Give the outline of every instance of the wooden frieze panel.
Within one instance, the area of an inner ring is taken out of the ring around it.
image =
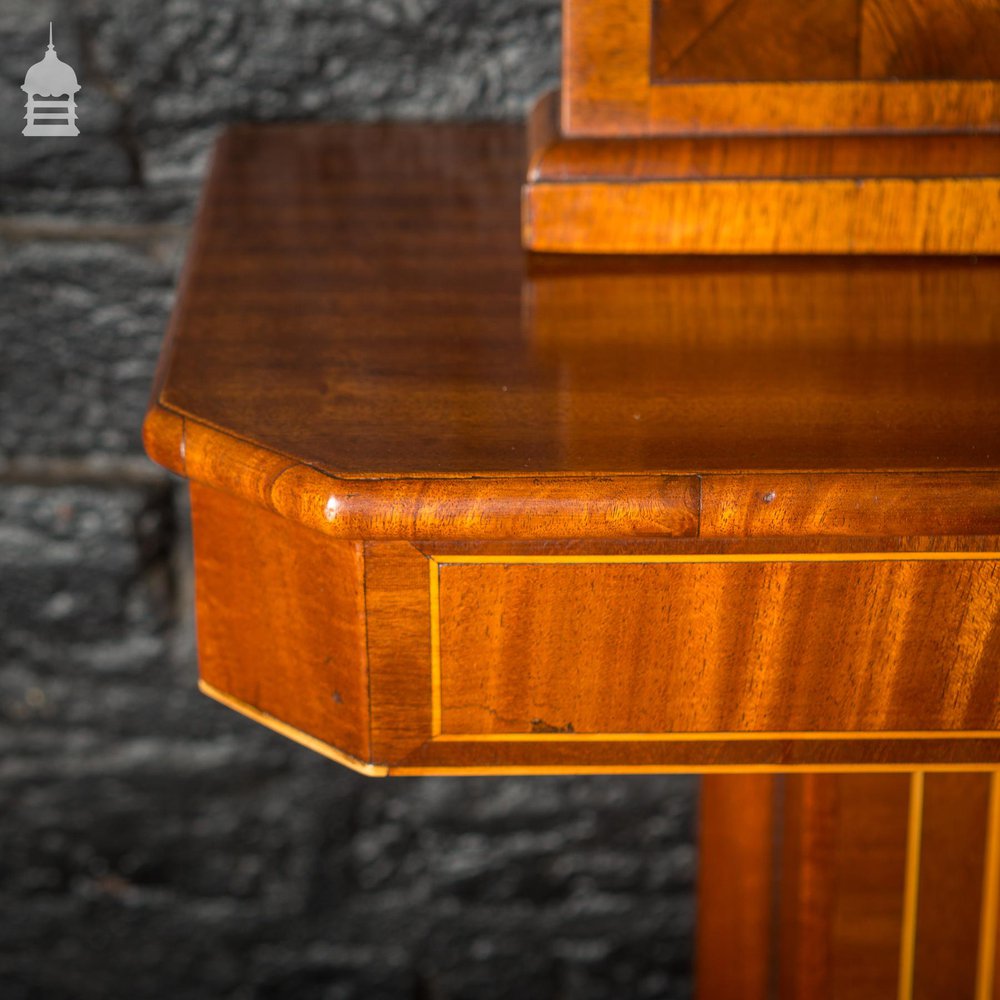
[[[1000,76],[1000,47],[994,42],[1000,32],[1000,5],[990,0],[809,0],[653,0],[652,73],[655,82],[750,81],[977,79]]]
[[[722,740],[760,734],[805,735],[938,733],[1000,730],[1000,564],[995,557],[965,553],[818,553],[777,555],[550,557],[441,558],[434,627],[440,632],[435,697],[442,736],[520,739],[545,732],[588,738],[603,733],[622,738],[662,733],[703,735]]]

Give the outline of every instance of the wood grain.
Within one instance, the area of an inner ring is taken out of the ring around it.
[[[657,84],[670,81],[766,81],[857,80],[861,29],[858,0],[730,0],[724,4],[716,0],[653,0],[652,75]]]
[[[562,120],[566,133],[573,136],[626,136],[668,134],[716,134],[746,132],[946,131],[996,129],[1000,84],[995,78],[965,79],[862,80],[753,82],[708,82],[657,84],[653,75],[653,0],[567,0],[564,11]],[[889,28],[889,38],[868,27],[868,46],[862,60],[868,73],[890,72],[894,50],[925,43],[930,55],[913,57],[933,76],[940,65],[963,66],[967,49],[975,50],[974,65],[996,65],[996,31],[956,30],[946,35],[948,56],[943,62],[933,53],[942,42],[922,10],[923,33],[917,35],[900,25]],[[762,36],[759,19],[748,18],[748,31],[703,60],[702,74],[709,68],[726,80],[730,62],[740,66],[747,50],[770,45],[770,34]],[[947,17],[992,26],[993,11],[982,12],[982,4],[940,0]],[[792,39],[786,39],[784,52],[776,48],[769,53],[781,73],[790,73],[796,62]],[[777,4],[756,4],[765,21],[769,10],[780,9],[788,21],[802,5],[792,2]],[[656,45],[669,55],[672,46],[660,40]],[[891,5],[893,9],[907,7],[906,0]],[[844,41],[835,47],[844,53]]]
[[[823,178],[947,178],[995,176],[1000,168],[1000,137],[990,133],[952,133],[936,135],[899,133],[877,134],[705,135],[655,135],[609,138],[565,135],[560,125],[560,91],[552,91],[539,98],[528,118],[529,183],[580,181],[626,181],[723,179],[742,180],[766,178],[815,182]]]
[[[430,597],[426,557],[410,544],[402,542],[382,542],[365,545],[365,606],[369,625],[368,654],[371,673],[372,737],[373,752],[377,761],[395,765],[405,762],[411,754],[426,745],[432,734]]]
[[[859,562],[688,562],[645,564],[441,564],[440,575],[442,733],[446,736],[624,733],[725,734],[976,730],[1000,730],[1000,561],[871,561]]]
[[[888,997],[916,1000],[957,996],[989,1000],[997,987],[990,966],[993,956],[981,934],[981,910],[992,905],[983,895],[988,841],[1000,828],[990,828],[991,790],[1000,786],[991,774],[958,773],[902,776],[804,775],[770,778],[705,778],[701,816],[706,820],[700,863],[698,996],[707,999],[776,997],[780,1000],[861,1000]],[[746,963],[718,959],[742,953],[748,941],[760,942]],[[746,884],[746,896],[724,891],[722,879]]]
[[[194,538],[199,666],[201,678],[215,690],[330,745],[363,762],[370,761],[368,688],[361,548],[360,544],[330,539],[217,491],[193,483],[191,487]]]
[[[697,995],[706,1000],[769,1000],[771,983],[773,914],[776,905],[773,867],[776,826],[776,799],[782,779],[763,775],[732,776],[710,775],[700,781],[696,942],[696,975]]]
[[[842,0],[822,4],[766,0],[653,0],[652,65],[655,82],[699,80],[762,81],[847,80],[976,79],[1000,76],[1000,57],[995,43],[1000,34],[1000,9],[990,0]]]
[[[877,1000],[898,995],[900,942],[904,931],[904,898],[910,777],[899,775],[854,775],[838,777],[814,775],[786,777],[785,820],[781,852],[782,890],[778,952],[780,956],[779,997],[824,1000]]]
[[[529,128],[529,165],[522,203],[524,247],[543,252],[590,253],[984,253],[1000,251],[1000,227],[995,222],[1000,194],[1000,137],[988,134],[791,135],[568,137],[560,126],[557,93],[541,98],[532,113]]]
[[[913,1000],[931,1000],[946,996],[975,996],[990,783],[989,775],[956,775],[927,775],[925,783],[913,991]]]
[[[988,254],[1000,251],[1000,215],[989,210],[1000,201],[1000,179],[911,179],[881,178],[862,182],[824,179],[820,182],[779,180],[670,182],[646,181],[627,184],[599,181],[531,184],[525,197],[523,239],[526,247],[535,251],[571,253],[832,254]]]
[[[992,0],[865,0],[861,3],[860,68],[862,76],[876,78],[911,79],[922,78],[984,79],[1000,77],[1000,6]]]
[[[435,630],[434,607],[447,593],[433,584],[435,566],[424,552],[407,543],[372,542],[366,546],[366,609],[372,702],[373,760],[395,774],[510,773],[670,770],[770,772],[810,767],[819,771],[853,769],[887,770],[917,764],[932,769],[996,765],[1000,751],[996,736],[976,736],[965,731],[959,739],[922,733],[825,734],[758,732],[733,740],[724,734],[663,731],[659,735],[588,733],[582,723],[569,732],[550,702],[526,715],[522,733],[500,732],[505,723],[486,710],[488,729],[482,736],[457,734],[448,715],[449,630],[475,619],[477,608],[463,600],[440,616]],[[566,670],[572,658],[550,661],[543,648],[526,654],[515,646],[524,610],[507,614],[500,600],[502,628],[488,625],[487,646],[475,635],[474,660],[454,664],[450,677],[485,699],[489,692],[524,685],[531,699],[545,683],[571,691],[578,686],[586,706],[576,720],[618,704],[604,688],[595,700],[588,697],[596,672],[591,655],[579,660],[580,670]],[[923,641],[907,650],[919,660],[910,694],[897,671],[888,668],[882,697],[896,698],[905,711],[928,711],[926,670],[936,670],[934,651]],[[562,583],[531,599],[561,601],[566,611],[560,621],[573,624],[576,613],[585,617],[577,590]],[[487,683],[479,684],[482,652],[491,642],[506,644],[504,667]],[[508,574],[524,567],[513,556],[498,556],[495,569]],[[988,680],[975,696],[981,705],[996,705]],[[440,702],[435,697],[435,648],[441,657]],[[815,710],[828,715],[833,700],[824,689]],[[926,605],[925,613],[936,621],[942,614],[941,599]],[[753,698],[736,694],[741,684],[731,688],[747,713]],[[559,548],[551,543],[535,543],[544,556]],[[632,606],[624,617],[634,623],[640,616]],[[613,605],[613,590],[607,589],[603,603]],[[693,543],[673,540],[671,547],[688,547]],[[737,725],[749,725],[750,714]]]
[[[668,571],[645,556],[693,556],[707,565],[669,570],[684,575],[694,650],[706,636],[718,582],[732,605],[732,628],[718,630],[732,675],[753,679],[755,641],[774,654],[767,662],[770,678],[790,676],[780,644],[805,619],[810,586],[831,598],[816,620],[830,623],[839,613],[853,647],[845,666],[823,660],[822,643],[805,653],[840,683],[856,680],[866,643],[886,645],[889,683],[864,700],[856,692],[823,710],[822,692],[782,707],[728,686],[717,670],[718,718],[687,719],[711,725],[989,725],[992,583],[969,563],[913,569],[874,557],[851,584],[844,571],[796,562],[792,571],[713,565],[712,556],[986,553],[998,551],[997,263],[942,261],[526,260],[519,248],[515,206],[524,148],[519,131],[505,126],[281,126],[232,130],[219,147],[147,424],[151,453],[197,483],[208,684],[239,704],[337,748],[315,648],[330,642],[327,606],[294,593],[340,566],[345,581],[362,579],[371,700],[346,752],[393,773],[952,768],[996,766],[998,741],[965,731],[957,738],[923,731],[860,738],[757,730],[740,740],[670,730],[657,700],[632,709],[610,702],[613,723],[654,725],[644,738],[602,733],[586,712],[600,712],[609,637],[622,632],[649,663],[667,655],[655,645],[634,606],[659,615]],[[500,694],[519,683],[489,666],[516,648],[529,697],[514,715],[528,730],[521,741],[455,720],[458,653]],[[579,689],[599,695],[589,705],[530,703],[566,664],[589,671]],[[632,564],[545,569],[517,565],[522,555],[639,556]],[[444,563],[436,639],[444,701],[434,701],[434,568]],[[486,606],[509,587],[510,612],[484,645],[475,631],[497,611]],[[275,674],[260,624],[290,618]],[[561,647],[574,637],[563,626],[590,607],[592,623],[577,630],[594,646],[584,657]],[[311,690],[296,718],[282,703],[300,678]],[[252,587],[245,567],[275,564],[276,580]],[[512,568],[459,566],[457,557],[502,557]],[[950,707],[926,695],[937,683],[959,699]],[[915,660],[913,683],[897,668],[904,653]],[[233,590],[249,610],[225,611]],[[577,733],[530,732],[573,723]],[[731,644],[742,619],[747,649]]]
[[[1000,476],[989,474],[928,477],[918,474],[879,475],[849,474],[837,477],[766,475],[724,476],[707,475],[702,480],[701,537],[846,536],[885,536],[910,532],[927,535],[1000,533]]]
[[[165,362],[164,383],[148,420],[150,451],[173,469],[338,537],[454,538],[504,534],[608,537],[692,531],[691,485],[657,482],[657,477],[757,471],[995,471],[1000,453],[1000,394],[996,393],[998,278],[995,262],[749,262],[532,260],[527,271],[518,244],[515,201],[523,144],[514,128],[322,127],[236,129],[221,146]],[[966,531],[973,513],[944,505],[938,529]],[[349,163],[366,162],[364,200],[352,196]],[[462,246],[462,279],[457,279],[450,246]],[[400,188],[396,168],[410,155],[409,179]],[[444,183],[432,213],[425,193]]]

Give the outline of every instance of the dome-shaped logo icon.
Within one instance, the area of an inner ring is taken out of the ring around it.
[[[73,68],[59,59],[52,41],[52,25],[50,21],[49,42],[44,58],[29,68],[21,88],[27,95],[25,118],[27,122],[22,134],[30,136],[74,136],[79,135],[76,119],[75,95],[81,88]]]

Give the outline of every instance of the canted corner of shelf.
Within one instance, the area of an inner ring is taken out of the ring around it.
[[[229,708],[293,741],[338,763],[361,775],[368,777],[386,777],[390,771],[386,766],[360,760],[332,745],[296,728],[241,700],[222,691],[200,678],[197,686],[202,693]]]

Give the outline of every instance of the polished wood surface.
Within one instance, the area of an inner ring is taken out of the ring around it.
[[[718,80],[765,81],[976,79],[1000,77],[1000,6],[989,0],[825,0],[821,3],[796,0],[653,0],[652,73],[657,82]]]
[[[921,134],[660,136],[602,138],[567,136],[560,122],[557,93],[539,100],[529,123],[529,162],[522,209],[524,246],[536,251],[586,253],[844,253],[966,254],[1000,252],[1000,136],[993,134]]]
[[[989,477],[1000,469],[1000,394],[996,393],[1000,268],[995,261],[755,262],[526,260],[518,245],[516,195],[524,148],[516,127],[317,126],[234,130],[217,154],[175,319],[162,390],[147,422],[147,446],[167,466],[339,537],[611,537],[695,533],[704,474],[724,474],[735,498],[746,473],[785,474],[779,498],[794,490],[799,505],[824,501],[835,477],[862,472],[926,474],[925,491],[962,489],[963,503],[924,505],[941,533],[995,530],[997,510]],[[760,499],[746,495],[744,511],[727,504],[726,519],[760,517]]]
[[[777,883],[774,872],[776,810],[784,804],[777,798],[781,785],[773,775],[724,776],[707,774],[701,781],[699,804],[696,958],[697,997],[714,1000],[771,1000],[773,921]]]
[[[356,543],[326,537],[239,498],[194,483],[199,660],[205,692],[365,773],[546,772],[600,770],[782,771],[805,768],[886,770],[919,764],[930,769],[996,766],[997,746],[997,562],[980,558],[985,546],[1000,548],[1000,538],[957,541],[929,553],[919,540],[900,553],[881,541],[871,553],[864,542],[787,543],[788,555],[766,555],[776,540],[761,544],[669,542],[606,545],[546,542],[505,552],[483,542],[421,550],[408,541]]]
[[[908,989],[899,989],[900,977],[910,978],[913,886],[908,880],[909,801],[914,779],[903,775],[855,775],[836,777],[809,775],[786,778],[786,810],[780,836],[781,903],[777,939],[779,997],[825,1000],[869,1000],[908,996]]]
[[[279,126],[231,130],[216,155],[144,431],[150,455],[192,481],[201,689],[238,711],[366,775],[700,772],[713,776],[705,799],[702,892],[701,983],[713,999],[933,997],[946,981],[996,1000],[1000,894],[1000,622],[997,571],[1000,548],[1000,264],[989,260],[747,260],[527,258],[520,249],[516,205],[525,149],[518,129],[504,126]],[[742,896],[723,912],[727,883]]]
[[[526,249],[549,253],[708,254],[997,254],[1000,246],[1000,4],[983,0],[565,0],[562,93],[539,101],[529,124],[531,158],[525,187],[522,237]]]
[[[859,184],[856,180],[790,182],[761,179],[752,181],[644,182],[631,185],[619,182],[539,183],[528,186],[523,235],[525,246],[534,251],[573,253],[830,254],[988,254],[1000,252],[1000,226],[991,208],[1000,198],[1000,181],[959,179],[902,180],[889,178]]]
[[[940,1000],[953,997],[993,1000],[999,987],[994,975],[997,890],[1000,872],[993,860],[1000,852],[1000,775],[919,773],[914,775],[800,775],[750,779],[718,776],[704,779],[700,860],[697,993],[704,1000]],[[746,961],[721,961],[722,957],[745,957]]]
[[[655,0],[566,0],[564,11],[563,70],[563,126],[572,136],[898,130],[933,131],[996,129],[998,118],[997,19],[996,4],[979,0],[865,0],[861,4],[834,0],[805,4],[792,0],[662,0],[661,15],[654,19]]]
[[[930,1000],[950,996],[976,996],[980,948],[980,925],[983,897],[990,800],[990,778],[984,775],[928,775],[925,780],[919,883],[914,950],[914,1000]]]
[[[1000,627],[1000,560],[939,558],[911,561],[893,553],[849,555],[846,562],[821,553],[796,562],[779,556],[751,556],[749,561],[709,561],[709,555],[663,556],[664,562],[564,562],[515,562],[503,555],[495,562],[439,563],[438,580],[440,725],[443,736],[515,737],[540,732],[571,734],[712,734],[864,732],[1000,731]]]
[[[867,134],[652,136],[607,138],[565,135],[560,127],[560,92],[554,91],[540,97],[528,121],[529,151],[528,182],[699,180],[705,178],[740,180],[760,178],[803,181],[820,178],[925,178],[984,177],[996,175],[1000,164],[1000,136],[989,132],[932,135],[903,133]]]
[[[366,664],[362,549],[360,543],[325,538],[253,505],[194,483],[191,488],[195,559],[199,669],[202,681],[211,689],[247,705],[264,708],[269,715],[338,749],[361,763],[370,763],[368,684]]]
[[[531,771],[564,767],[757,772],[800,769],[989,768],[998,762],[996,560],[980,558],[997,539],[958,540],[909,540],[902,555],[895,541],[872,547],[865,540],[791,541],[763,540],[757,544],[678,540],[655,543],[535,543],[406,546],[377,542],[366,545],[366,590],[372,607],[391,609],[390,635],[397,625],[407,641],[388,641],[383,661],[370,663],[375,733],[379,728],[376,690],[395,722],[384,744],[373,734],[375,752],[396,773],[450,773],[471,770]],[[369,609],[370,636],[382,628]]]
[[[775,0],[652,0],[652,75],[657,82],[722,80],[753,81],[853,80],[866,75],[860,63],[863,0],[825,0],[821,3]],[[751,37],[757,44],[746,44]]]
[[[150,454],[193,481],[203,682],[207,691],[266,723],[380,773],[959,768],[996,767],[1000,528],[1000,268],[996,261],[782,261],[528,257],[519,249],[515,205],[524,147],[515,127],[443,126],[282,126],[232,129],[217,153],[145,429]]]

